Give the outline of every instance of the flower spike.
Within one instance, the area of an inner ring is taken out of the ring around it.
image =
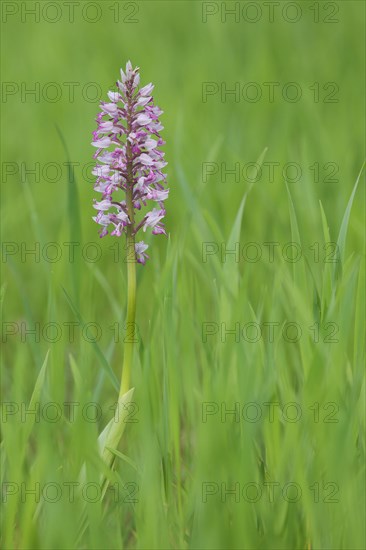
[[[128,60],[125,71],[121,70],[121,80],[116,82],[118,91],[108,91],[109,102],[101,102],[100,107],[101,111],[96,118],[97,130],[93,132],[93,145],[98,149],[93,157],[98,160],[92,174],[97,177],[94,189],[102,195],[101,201],[94,201],[94,207],[98,213],[92,218],[101,226],[100,237],[108,235],[121,236],[124,232],[133,246],[136,261],[144,265],[149,256],[144,252],[149,246],[142,241],[135,243],[135,236],[141,228],[144,232],[150,227],[154,235],[162,233],[166,234],[162,220],[165,215],[164,201],[168,198],[169,190],[165,186],[167,177],[162,171],[166,165],[161,147],[165,144],[160,135],[163,125],[158,121],[162,112],[154,103],[152,95],[153,87],[151,83],[139,89],[140,78],[138,66],[134,69]],[[147,207],[152,202],[158,204],[146,212]]]

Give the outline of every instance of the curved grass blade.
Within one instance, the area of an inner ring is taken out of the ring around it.
[[[337,248],[339,256],[339,262],[336,263],[333,274],[333,278],[334,282],[340,279],[342,275],[342,268],[344,263],[345,251],[345,246],[349,223],[350,215],[354,199],[363,170],[365,166],[365,162],[362,166],[356,181],[349,200],[343,217],[337,241]]]

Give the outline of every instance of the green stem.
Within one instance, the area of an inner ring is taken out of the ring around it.
[[[120,393],[120,397],[130,389],[130,383],[135,337],[135,322],[136,300],[136,271],[135,248],[135,239],[130,225],[127,229],[127,287],[128,285],[127,313],[126,326],[127,334],[124,347],[124,357]]]
[[[133,191],[133,165],[131,145],[128,140],[126,151],[127,160],[128,186],[126,192],[126,204],[130,222],[127,228],[127,308],[126,329],[127,335],[125,339],[123,367],[122,374],[120,392],[120,397],[130,389],[130,384],[135,338],[135,324],[136,302],[136,262],[135,245],[134,224]],[[128,121],[128,134],[131,130],[131,114],[130,110],[127,117]]]

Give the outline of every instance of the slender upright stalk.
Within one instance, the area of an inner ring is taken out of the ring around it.
[[[120,390],[120,397],[129,390],[133,357],[135,338],[135,323],[136,301],[136,262],[134,225],[133,188],[134,183],[133,178],[133,157],[131,147],[131,143],[127,140],[126,153],[128,182],[126,192],[126,201],[127,211],[130,222],[126,229],[127,238],[126,243],[127,252],[126,256],[127,266],[127,315],[125,328],[126,330],[123,367]],[[131,90],[127,88],[126,97],[127,95],[127,135],[131,133],[132,119],[132,107]]]
[[[128,293],[127,304],[126,335],[124,347],[124,357],[120,391],[120,397],[129,390],[133,357],[135,338],[135,322],[136,300],[136,271],[135,248],[135,239],[133,233],[132,228],[128,227],[127,232],[127,295]]]

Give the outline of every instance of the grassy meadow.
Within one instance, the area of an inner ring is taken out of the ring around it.
[[[5,549],[137,549],[354,550],[365,548],[365,301],[364,72],[365,4],[359,1],[311,2],[89,1],[69,2],[2,2],[2,337],[1,476],[2,487],[1,546]],[[150,259],[145,266],[137,265],[137,326],[126,328],[126,254],[124,238],[98,236],[98,226],[92,221],[94,190],[92,133],[100,99],[106,100],[128,59],[140,67],[142,85],[155,83],[154,101],[162,108],[169,194],[166,221],[168,237],[145,234]],[[115,450],[114,471],[107,469],[98,452],[98,436],[111,419],[118,396],[125,340],[136,339],[132,378],[134,393],[120,445]]]

